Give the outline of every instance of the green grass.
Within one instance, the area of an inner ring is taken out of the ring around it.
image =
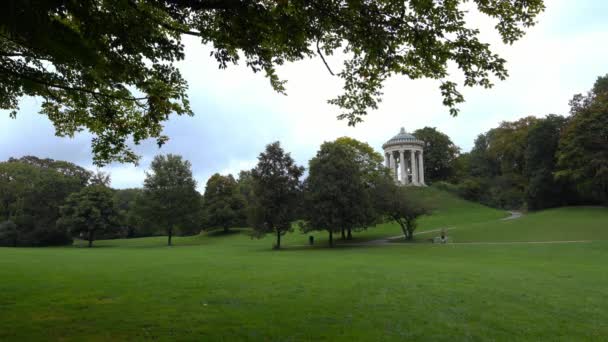
[[[273,239],[251,240],[244,232],[175,238],[175,247],[165,247],[166,237],[97,241],[97,248],[0,248],[0,340],[190,340],[194,341],[275,340],[441,340],[532,340],[604,340],[608,334],[608,241],[608,208],[563,208],[532,214],[513,221],[498,221],[505,213],[462,201],[432,189],[424,191],[423,196],[436,197],[438,211],[421,222],[421,230],[455,225],[449,234],[457,241],[506,241],[599,240],[588,243],[560,244],[458,244],[436,245],[422,243],[364,247],[310,248],[297,246],[305,242],[305,236],[294,233],[285,237],[287,248],[281,251],[269,250]],[[381,227],[389,236],[399,234],[398,227],[387,225]],[[361,239],[371,238],[375,234],[371,228]]]
[[[580,240],[608,240],[608,209],[598,207],[568,207],[548,210],[526,215],[520,219],[512,220],[483,222],[467,225],[449,232],[454,242],[507,242],[530,241],[557,241]]]

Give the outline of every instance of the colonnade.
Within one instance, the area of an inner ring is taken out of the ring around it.
[[[396,182],[398,182],[404,185],[413,185],[418,186],[425,185],[424,176],[424,171],[423,150],[413,149],[400,149],[398,150],[393,150],[385,153],[385,166],[390,169]]]

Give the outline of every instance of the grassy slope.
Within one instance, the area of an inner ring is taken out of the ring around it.
[[[0,340],[108,340],[112,339],[211,340],[402,340],[407,339],[452,340],[600,340],[608,335],[608,275],[605,265],[608,255],[608,242],[554,245],[442,245],[418,244],[326,249],[293,248],[279,252],[268,250],[272,239],[252,240],[243,234],[175,238],[176,247],[164,247],[165,238],[100,241],[97,248],[0,249]],[[436,216],[424,219],[421,230],[456,223],[457,228],[449,233],[458,241],[488,241],[509,240],[527,234],[524,239],[583,239],[596,239],[607,235],[608,209],[568,208],[537,213],[515,221],[484,220],[504,213],[453,201],[461,204],[464,209],[440,208]],[[288,244],[299,244],[304,236],[294,233],[286,238]],[[563,235],[575,221],[578,226],[577,235]],[[468,209],[477,222],[465,225]],[[507,228],[510,235],[498,235],[500,227]],[[456,199],[430,194],[448,202]]]
[[[540,241],[595,240],[608,240],[608,209],[599,207],[571,207],[547,210],[526,215],[519,219],[514,220],[481,222],[464,226],[449,232],[454,242],[462,242],[477,241],[481,242]]]

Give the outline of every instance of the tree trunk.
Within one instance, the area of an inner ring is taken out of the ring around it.
[[[348,228],[347,231],[347,240],[352,240],[352,237],[351,228]]]
[[[224,227],[224,233],[227,233],[228,231],[228,227]]]
[[[408,231],[406,227],[402,222],[398,221],[397,221],[399,224],[402,230],[404,235],[404,239],[408,240]]]
[[[346,239],[345,234],[345,230],[343,227],[341,230],[341,239],[344,240]]]
[[[329,230],[329,246],[332,247],[333,247],[333,231],[331,230]]]
[[[173,228],[172,227],[168,229],[168,246],[172,246],[172,232]]]
[[[277,238],[276,249],[280,249],[281,237],[280,231],[278,229],[277,232]]]
[[[93,239],[93,231],[91,230],[89,230],[88,235],[88,247],[90,248],[92,247]]]

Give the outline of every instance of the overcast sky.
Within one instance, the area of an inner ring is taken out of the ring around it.
[[[279,69],[281,77],[287,80],[287,96],[276,94],[262,74],[254,74],[242,65],[220,70],[209,54],[209,49],[194,40],[186,40],[186,60],[179,65],[189,84],[189,95],[195,117],[173,117],[166,123],[165,132],[172,139],[159,150],[153,142],[144,143],[135,149],[143,157],[139,166],[114,164],[103,169],[112,175],[112,186],[118,188],[141,187],[151,158],[160,153],[177,153],[190,160],[201,192],[207,179],[215,172],[236,174],[255,165],[257,156],[267,143],[279,140],[299,163],[306,166],[322,142],[342,136],[350,136],[367,142],[379,151],[383,142],[398,133],[400,126],[411,132],[425,126],[435,127],[447,134],[464,151],[469,151],[476,136],[506,120],[510,121],[529,115],[568,114],[568,102],[574,94],[588,91],[598,76],[608,73],[608,23],[606,19],[608,0],[546,0],[547,9],[538,19],[538,25],[529,30],[524,38],[512,45],[503,45],[493,27],[493,21],[474,13],[470,14],[470,24],[482,30],[482,39],[492,45],[493,50],[507,60],[510,77],[491,89],[469,88],[464,90],[466,103],[460,106],[461,114],[453,119],[442,104],[437,81],[395,78],[386,83],[383,100],[379,109],[370,113],[363,123],[354,128],[335,118],[339,110],[325,102],[340,93],[342,84],[338,78],[330,76],[318,58],[287,65]],[[91,135],[83,133],[72,139],[54,137],[54,128],[46,117],[38,115],[41,99],[25,98],[16,120],[10,119],[7,112],[0,111],[0,160],[29,155],[70,161],[94,170],[90,148]],[[329,58],[329,62],[336,70],[341,64],[337,58]]]

